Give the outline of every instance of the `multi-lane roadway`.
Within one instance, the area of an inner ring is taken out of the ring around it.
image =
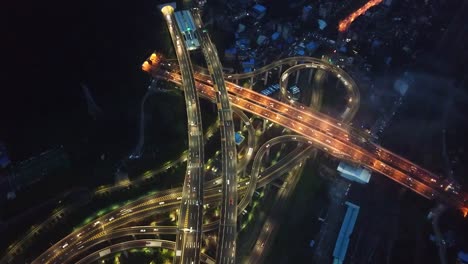
[[[201,114],[198,96],[195,87],[193,71],[189,54],[184,42],[183,36],[175,22],[174,17],[174,9],[169,5],[162,7],[161,11],[166,21],[180,67],[181,77],[185,100],[188,123],[188,140],[189,150],[187,164],[187,168],[183,188],[182,202],[179,210],[178,229],[178,233],[176,237],[176,252],[174,258],[174,263],[199,263],[200,250],[202,245],[201,234],[202,234],[203,210],[203,192],[204,170],[204,147]]]
[[[223,197],[221,207],[221,212],[218,237],[218,244],[216,258],[216,263],[235,263],[236,242],[237,232],[237,176],[236,172],[237,160],[237,153],[235,141],[232,113],[227,89],[226,88],[221,64],[215,47],[210,38],[206,29],[204,28],[199,9],[193,9],[192,13],[202,49],[216,94],[215,99],[220,120],[222,163],[222,174],[223,182],[222,191]]]

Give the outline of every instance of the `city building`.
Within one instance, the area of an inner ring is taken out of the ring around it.
[[[278,32],[274,32],[271,37],[272,41],[273,41],[277,40],[280,36],[280,33]]]
[[[245,31],[246,27],[244,24],[240,23],[239,23],[238,27],[237,32],[240,33]]]
[[[310,15],[313,8],[311,7],[313,6],[308,5],[306,6],[304,6],[302,10],[302,14],[301,18],[302,22],[303,22],[307,21]]]
[[[252,16],[253,17],[257,19],[261,19],[266,13],[266,7],[262,5],[258,4],[257,4],[255,5],[254,5],[251,12]]]
[[[308,44],[306,44],[305,48],[307,49],[309,53],[313,53],[318,49],[319,45],[319,44],[313,41],[309,42]]]
[[[242,66],[244,70],[244,72],[251,72],[253,67],[255,66],[255,60],[252,58],[249,59],[251,60],[244,61],[242,62]]]
[[[289,88],[288,89],[291,94],[292,94],[292,98],[295,100],[299,100],[300,92],[300,88],[295,85],[294,85]]]
[[[468,264],[468,254],[467,252],[459,251],[457,255],[458,259],[458,263],[464,264]]]
[[[350,237],[353,231],[360,208],[360,207],[356,205],[346,201],[347,208],[348,207],[337,239],[335,245],[333,253],[333,264],[340,264],[344,263],[348,246],[350,239]]]
[[[235,135],[235,139],[236,145],[240,145],[244,140],[245,138],[240,132],[236,132]]]
[[[284,24],[278,23],[276,27],[276,30],[281,33],[282,38],[285,40],[289,38],[291,34],[291,29],[292,27],[290,23],[286,23]]]
[[[237,40],[236,41],[236,48],[243,50],[247,49],[248,47],[249,49],[250,44],[250,40],[247,38],[241,38]]]
[[[318,19],[317,21],[319,29],[322,30],[326,28],[327,26],[327,25],[326,21],[322,20],[323,19]]]
[[[224,55],[225,55],[225,59],[229,61],[235,60],[237,54],[237,50],[234,46],[233,48],[226,49]]]
[[[369,171],[365,169],[353,166],[343,161],[341,161],[338,166],[337,169],[341,176],[347,179],[358,183],[365,184],[369,182],[371,175],[370,171]]]
[[[331,13],[332,7],[332,3],[328,2],[320,4],[318,12],[320,17],[325,18],[327,18],[330,13]]]
[[[257,43],[258,45],[262,45],[267,44],[268,39],[267,37],[263,35],[259,35],[257,39]]]

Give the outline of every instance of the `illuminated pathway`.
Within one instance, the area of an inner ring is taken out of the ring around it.
[[[189,55],[183,40],[183,36],[174,22],[173,8],[169,5],[162,8],[162,12],[166,21],[180,66],[181,75],[186,105],[188,124],[188,140],[189,150],[187,164],[187,168],[183,188],[182,200],[179,211],[178,222],[178,232],[176,236],[176,252],[174,258],[174,263],[198,263],[200,254],[201,242],[201,231],[203,219],[203,192],[204,170],[204,144],[203,139],[201,113],[196,89],[194,83],[193,71]]]
[[[136,248],[163,248],[173,250],[176,244],[172,241],[156,239],[142,239],[140,240],[136,240],[119,243],[108,247],[99,251],[100,252],[95,252],[87,256],[76,263],[77,264],[85,264],[94,262],[110,254]],[[214,260],[210,257],[204,254],[203,254],[201,263],[214,264]]]
[[[208,66],[208,71],[212,77],[213,85],[216,93],[215,100],[220,121],[222,164],[222,192],[223,196],[221,208],[221,214],[219,228],[217,253],[216,256],[216,263],[224,264],[225,263],[235,263],[237,228],[237,176],[236,172],[237,160],[237,155],[234,132],[234,127],[231,108],[222,70],[222,66],[216,51],[216,49],[203,25],[199,11],[199,9],[194,9],[192,13],[198,34],[203,53]]]
[[[347,17],[341,21],[340,21],[338,29],[341,33],[347,30],[354,20],[358,17],[362,15],[368,10],[384,1],[382,0],[370,0],[363,6],[358,9]]]

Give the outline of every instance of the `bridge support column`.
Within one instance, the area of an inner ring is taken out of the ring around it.
[[[309,73],[308,79],[308,83],[310,84],[312,79],[313,73],[313,68],[310,68]]]
[[[240,117],[239,120],[239,124],[240,130],[244,132],[245,131],[247,130],[246,126],[242,119]]]
[[[299,70],[297,71],[296,72],[296,79],[295,83],[297,86],[297,84],[299,80],[300,74],[300,70]]]
[[[266,130],[268,123],[267,125],[268,121],[267,120],[263,120],[262,127],[262,132],[263,134]]]
[[[250,80],[250,89],[253,89],[254,79],[253,75]]]
[[[264,86],[266,86],[267,85],[268,77],[269,76],[268,71],[265,72],[264,81]]]
[[[282,143],[280,149],[281,151],[285,151],[284,150],[286,146],[286,144],[284,143]]]

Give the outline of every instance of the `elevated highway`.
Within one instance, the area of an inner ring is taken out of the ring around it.
[[[210,74],[216,94],[215,99],[220,120],[221,143],[222,163],[222,176],[223,180],[222,187],[222,191],[223,197],[221,207],[221,214],[219,228],[217,253],[216,256],[216,263],[235,263],[237,228],[237,176],[236,172],[237,160],[237,153],[234,133],[234,127],[231,108],[227,90],[224,82],[224,78],[220,61],[215,46],[211,41],[206,29],[204,28],[199,9],[193,9],[192,13],[199,37],[203,53],[208,66],[208,70]]]
[[[204,170],[204,146],[202,124],[200,107],[196,89],[195,90],[194,76],[189,54],[186,47],[183,42],[183,37],[174,20],[174,10],[169,4],[161,9],[166,21],[180,67],[181,76],[184,93],[188,123],[188,140],[189,150],[187,164],[187,168],[183,188],[182,202],[179,210],[178,229],[178,233],[176,237],[176,252],[174,258],[174,263],[198,263],[200,254],[203,211],[203,192]]]
[[[414,178],[422,181],[429,186],[442,192],[451,192],[453,195],[463,197],[463,200],[467,200],[468,196],[460,194],[460,187],[427,170],[396,154],[370,141],[369,136],[365,133],[331,117],[300,104],[293,101],[288,98],[286,87],[287,80],[290,76],[290,71],[286,70],[282,75],[280,79],[281,87],[282,91],[281,96],[283,103],[231,82],[226,82],[229,92],[235,95],[249,100],[264,107],[281,113],[300,123],[305,123],[310,125],[314,125],[315,129],[319,130],[343,142],[349,142],[358,146],[363,150],[403,172],[408,175],[407,180],[409,184]],[[269,65],[263,67],[253,72],[242,74],[233,74],[226,77],[227,80],[240,80],[246,78],[255,78],[261,76],[270,70],[281,67],[293,65],[293,70],[297,70],[303,68],[312,67],[329,72],[341,81],[347,92],[348,100],[348,104],[345,109],[351,109],[342,115],[347,121],[358,109],[360,98],[357,86],[350,76],[340,68],[315,58],[305,57],[292,57],[277,61]],[[197,81],[204,84],[211,85],[211,81],[209,76],[203,74],[204,70],[198,67],[199,73],[195,73]],[[159,75],[159,77],[167,80],[173,78],[167,74],[177,74],[177,72],[172,72]],[[177,64],[171,63],[170,69],[176,68]],[[156,75],[159,73],[151,72]]]
[[[336,157],[360,164],[371,170],[378,172],[429,199],[438,199],[457,208],[461,209],[464,213],[468,212],[466,194],[447,191],[446,187],[438,185],[436,179],[419,180],[419,174],[404,171],[399,169],[398,166],[393,167],[378,155],[368,151],[362,145],[355,143],[362,140],[355,135],[351,134],[343,134],[344,140],[329,131],[333,128],[343,132],[340,128],[339,122],[334,121],[335,124],[317,119],[314,123],[312,119],[313,114],[310,110],[299,108],[282,103],[272,98],[261,95],[249,89],[245,89],[228,83],[228,88],[231,94],[230,99],[233,105],[243,110],[254,114],[278,124],[307,137],[312,141],[320,145],[320,149],[323,150]],[[154,77],[161,78],[178,84],[178,78],[176,73],[166,73],[160,74],[153,74]],[[197,87],[201,94],[206,94],[210,96],[214,96],[213,91],[209,84],[198,82]],[[408,167],[420,168],[415,171],[422,174],[426,171],[416,165],[405,160],[401,160]],[[249,100],[244,99],[240,94],[251,99]],[[373,147],[378,145],[371,144]],[[307,115],[309,118],[303,118]]]

